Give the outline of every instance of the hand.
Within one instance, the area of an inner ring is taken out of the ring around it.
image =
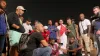
[[[80,40],[80,37],[77,37],[77,40]]]
[[[72,31],[68,29],[67,32],[71,32]]]
[[[50,29],[53,31],[55,29]]]
[[[62,41],[59,39],[57,39],[57,42],[60,43]]]
[[[77,49],[72,50],[76,53],[77,51]]]
[[[1,8],[0,10],[0,14],[4,13],[4,12]]]
[[[6,37],[9,37],[9,34],[7,32]]]
[[[76,53],[72,53],[72,55],[76,56]]]
[[[19,29],[21,27],[17,26],[16,25],[16,29]]]
[[[99,29],[96,33],[96,34],[100,34],[100,30]]]

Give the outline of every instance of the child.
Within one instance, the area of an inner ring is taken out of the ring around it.
[[[59,51],[58,46],[58,44],[54,42],[56,41],[52,38],[49,40],[50,46],[52,49],[52,51],[51,56],[58,56]]]
[[[71,37],[69,40],[69,44],[68,47],[69,45],[68,52],[69,52],[69,56],[82,56],[81,53],[82,45],[77,42],[76,42],[74,37]]]
[[[50,33],[47,26],[44,26],[44,32],[42,32],[42,34],[44,38],[47,42],[49,41],[49,37]]]

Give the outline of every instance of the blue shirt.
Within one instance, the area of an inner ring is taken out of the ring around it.
[[[57,27],[52,25],[51,27],[49,24],[48,29],[50,32],[50,38],[54,38],[56,41],[57,37],[56,39],[57,35],[56,37],[57,33],[56,35],[57,29]]]
[[[96,31],[100,29],[100,21],[95,21],[94,29],[96,30]]]
[[[5,35],[7,31],[6,19],[4,14],[1,14],[0,17],[0,35]]]

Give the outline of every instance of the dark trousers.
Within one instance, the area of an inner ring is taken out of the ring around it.
[[[78,50],[76,54],[76,56],[82,56],[82,51],[80,50]],[[73,54],[73,52],[69,52],[69,55],[67,56],[75,56],[71,54]]]
[[[96,35],[96,39],[98,47],[98,55],[100,55],[100,35]]]
[[[2,53],[4,46],[5,41],[6,37],[5,35],[0,35],[0,56],[2,55]]]
[[[19,56],[50,56],[50,55],[52,51],[53,50],[49,47],[42,47],[35,49],[32,51],[25,52],[25,51],[19,53]]]

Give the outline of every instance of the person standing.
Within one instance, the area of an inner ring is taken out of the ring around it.
[[[4,0],[0,0],[0,56],[2,55],[2,53],[4,46],[5,41],[7,32],[7,17],[5,11],[6,5],[6,1]]]
[[[62,55],[60,56],[64,55],[63,51],[64,50],[66,50],[68,42],[67,44],[67,41],[66,30],[67,32],[66,28],[67,29],[65,25],[63,24],[63,20],[61,18],[59,21],[60,25],[57,27],[58,31],[57,38],[59,41],[58,41],[60,45],[59,55]],[[63,49],[63,50],[62,50],[62,49]]]
[[[50,38],[55,38],[53,39],[57,40],[56,32],[57,30],[56,26],[52,25],[52,20],[49,20],[48,22],[49,26],[48,24],[48,29],[50,32]]]
[[[77,41],[79,39],[78,26],[74,23],[70,17],[69,17],[66,19],[67,23],[67,28],[71,31],[67,33],[68,38],[72,37],[76,37],[75,38]]]
[[[84,17],[86,16],[82,13],[78,16],[80,16],[79,26],[80,32],[80,36],[81,34],[82,39],[85,43],[86,51],[87,49],[88,56],[90,56],[90,51],[91,53],[89,44],[90,42],[90,34],[91,28],[91,24],[89,20]]]
[[[22,24],[22,19],[20,19],[20,15],[21,17],[23,15],[25,10],[23,6],[17,6],[16,11],[14,12],[10,12],[12,13],[8,14],[8,21],[10,29],[9,34],[9,39],[11,48],[10,52],[10,56],[18,56],[18,51],[17,53],[18,49],[17,51],[17,46],[19,42],[19,40],[21,36],[21,34],[25,32],[25,30]]]
[[[91,18],[95,19],[91,22],[93,22],[94,33],[97,44],[98,48],[97,47],[98,51],[98,56],[100,56],[100,7],[99,6],[95,6],[93,9],[93,13],[95,14],[94,17]]]

